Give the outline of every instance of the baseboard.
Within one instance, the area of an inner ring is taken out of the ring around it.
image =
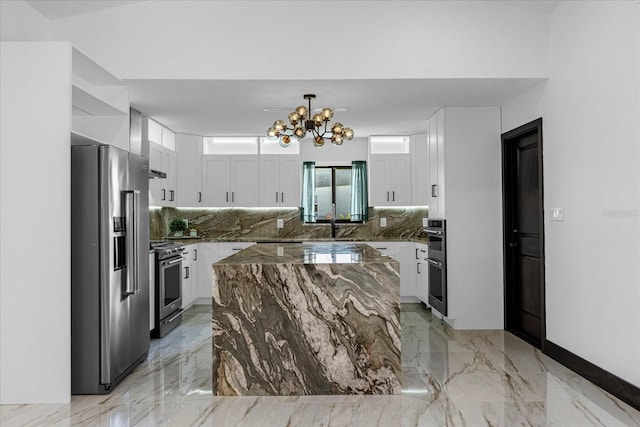
[[[636,409],[640,410],[640,388],[620,378],[550,341],[545,340],[543,346],[543,353],[562,364],[611,394],[630,405]]]

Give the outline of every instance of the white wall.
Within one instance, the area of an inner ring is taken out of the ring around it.
[[[70,401],[70,156],[71,106],[71,46],[67,43],[1,42],[2,59],[0,66],[0,167],[0,362],[0,403],[65,403]]]
[[[504,329],[503,312],[502,212],[500,121],[500,107],[445,107],[445,177],[447,233],[448,311],[449,322],[457,329]]]
[[[22,0],[15,1],[0,1],[0,41],[38,41],[51,40],[53,32],[51,22],[46,18]]]
[[[640,47],[638,2],[561,2],[551,15],[551,68],[549,81],[503,106],[503,132],[539,117],[543,117],[543,144],[545,227],[547,339],[640,387],[640,169]],[[549,212],[551,207],[564,207],[565,222],[550,222]]]
[[[547,77],[547,19],[545,14],[492,1],[339,1],[156,1],[150,0],[123,7],[56,20],[54,24],[56,36],[62,40],[68,40],[123,79],[184,78],[217,79],[300,79],[368,78]]]

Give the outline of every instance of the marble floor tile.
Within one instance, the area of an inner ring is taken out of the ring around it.
[[[454,331],[417,304],[406,304],[401,312],[402,334],[402,394],[386,396],[221,397],[212,395],[211,312],[210,306],[195,306],[186,311],[181,325],[161,340],[152,340],[149,357],[107,396],[73,396],[69,405],[0,405],[0,427],[27,426],[164,426],[267,427],[306,426],[357,427],[361,426],[400,427],[445,426],[640,426],[640,412],[619,400],[512,335],[501,331]]]

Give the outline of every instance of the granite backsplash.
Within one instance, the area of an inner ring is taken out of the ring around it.
[[[196,229],[198,236],[204,239],[233,241],[238,240],[250,241],[255,240],[310,240],[331,238],[331,224],[304,224],[299,218],[299,209],[294,208],[164,208],[151,208],[150,213],[150,238],[154,240],[166,238],[168,234],[168,225],[174,218],[187,219],[189,229]],[[422,228],[422,219],[428,216],[428,207],[369,207],[369,221],[359,224],[341,223],[337,224],[337,238],[362,240],[409,239],[417,237]],[[386,218],[387,227],[380,227],[380,218]],[[282,229],[277,228],[277,219],[282,219],[284,224]]]

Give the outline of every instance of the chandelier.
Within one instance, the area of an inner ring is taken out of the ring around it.
[[[352,129],[345,127],[339,122],[335,122],[330,128],[328,123],[333,117],[333,110],[330,108],[324,108],[318,113],[312,116],[311,101],[317,96],[314,94],[305,94],[303,98],[308,100],[308,108],[304,106],[298,106],[293,112],[288,115],[289,125],[284,120],[276,120],[271,128],[267,129],[267,136],[269,140],[278,140],[281,147],[288,147],[292,141],[303,139],[309,132],[313,137],[313,142],[315,147],[322,147],[326,141],[330,141],[333,145],[342,145],[343,141],[353,139],[354,134]]]

